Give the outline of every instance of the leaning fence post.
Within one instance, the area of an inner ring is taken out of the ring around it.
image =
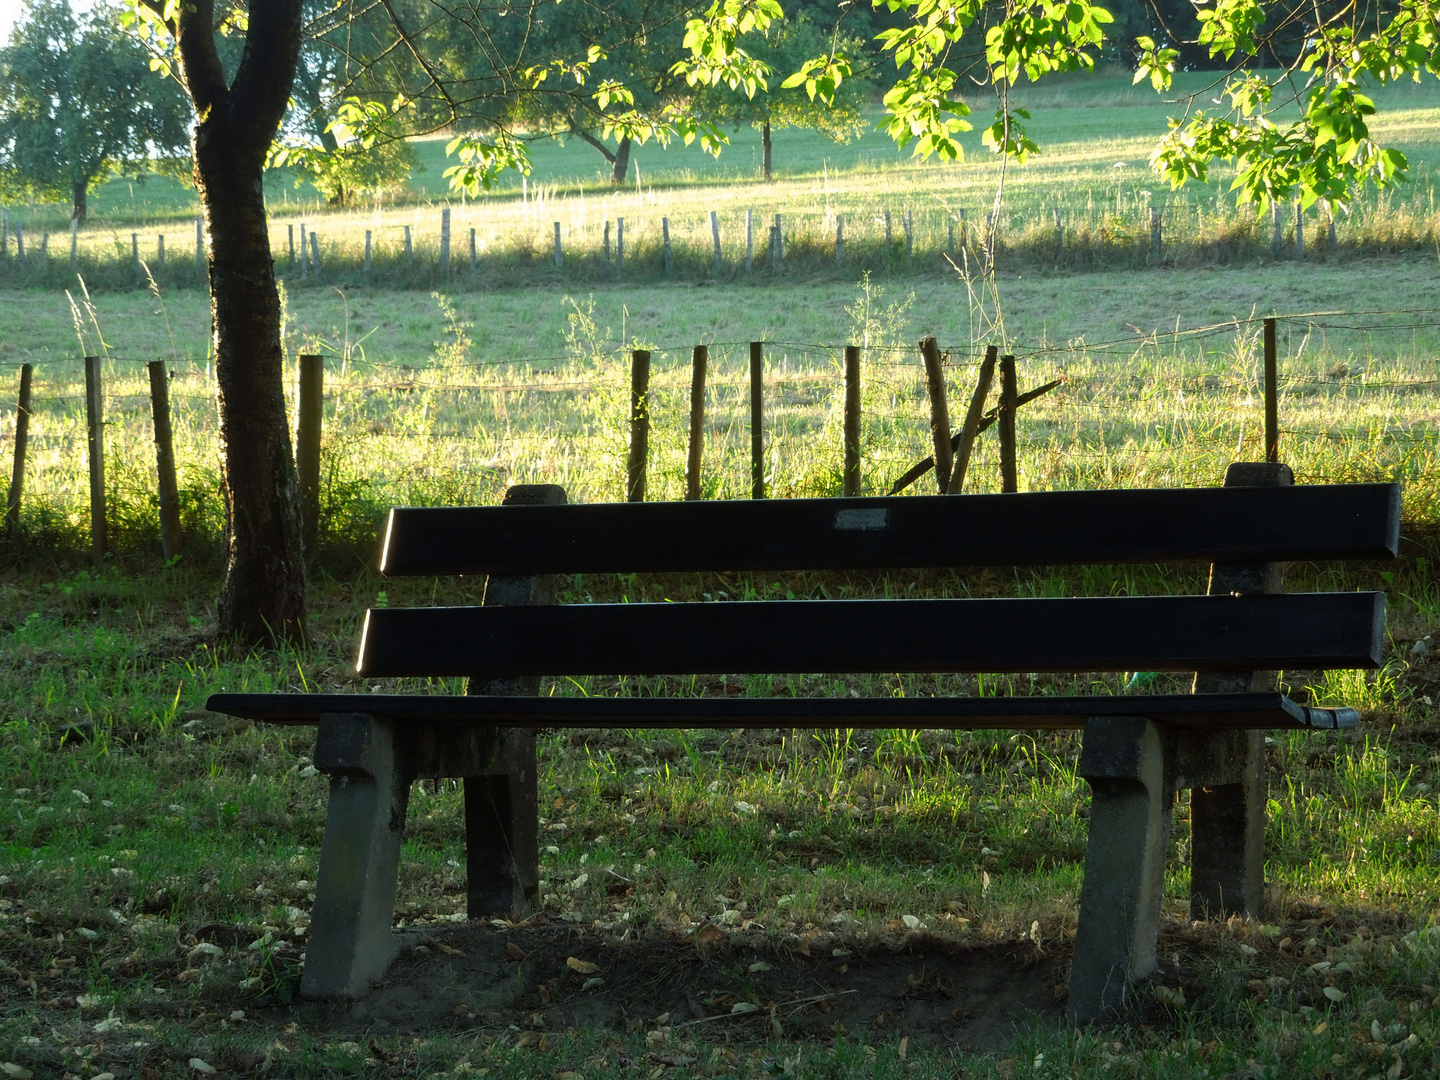
[[[936,475],[939,493],[945,494],[952,469],[952,452],[950,442],[950,430],[941,357],[936,339],[932,336],[922,340],[920,346],[926,374],[931,418],[931,431]]]
[[[752,499],[765,499],[764,443],[763,426],[763,342],[750,342],[751,465]]]
[[[322,266],[317,232],[312,230],[309,235],[311,250],[311,266],[312,274],[318,281],[321,277],[322,273]]]
[[[708,359],[708,348],[704,345],[695,345],[692,354],[692,376],[690,406],[690,426],[687,464],[686,501],[700,500],[700,485],[704,437],[705,387]]]
[[[448,275],[450,260],[450,248],[451,214],[449,207],[442,208],[441,231],[440,270],[442,275]]]
[[[564,264],[564,258],[562,245],[561,224],[558,220],[553,223],[554,245],[554,263],[557,268],[563,268]]]
[[[946,494],[960,494],[983,416],[985,405],[993,379],[998,348],[992,344],[987,349],[979,371],[976,387],[969,404],[956,450],[950,478],[945,488]]]
[[[998,418],[1002,483],[1002,492],[1009,493],[1018,493],[1018,477],[1016,457],[1016,406],[1017,390],[1015,358],[1012,354],[1000,358],[1001,390]]]
[[[1295,224],[1296,258],[1302,262],[1305,258],[1303,223],[1303,208],[1301,202],[1295,202]]]
[[[753,220],[753,209],[746,208],[746,242],[745,271],[750,274],[753,264],[754,239]]]
[[[318,529],[320,452],[323,418],[323,359],[319,354],[300,355],[298,425],[296,444],[296,461],[301,500],[301,515],[307,549],[316,543]]]
[[[673,277],[674,269],[674,261],[668,217],[662,217],[663,259],[665,276],[668,278]]]
[[[367,286],[370,284],[371,274],[372,250],[372,230],[365,230],[364,258],[362,276],[363,283]]]
[[[627,461],[626,500],[630,502],[645,502],[649,411],[648,388],[651,353],[647,350],[632,350],[631,378],[630,438]]]
[[[1264,413],[1266,462],[1279,463],[1278,442],[1278,367],[1275,318],[1264,318],[1263,323],[1264,378]]]
[[[147,363],[151,393],[153,427],[156,449],[159,520],[163,558],[168,563],[180,553],[181,541],[178,496],[178,488],[168,396],[168,374],[163,359]]]
[[[102,360],[100,356],[88,356],[84,358],[86,390],[87,433],[91,512],[92,556],[97,568],[102,566],[107,547],[106,513],[104,475]]]
[[[844,220],[843,215],[837,215],[836,220],[835,261],[837,266],[843,265],[844,261]]]
[[[860,436],[861,412],[861,379],[860,348],[856,346],[846,346],[844,352],[844,374],[845,386],[844,409],[844,450],[842,484],[842,491],[845,496],[859,496],[861,484],[861,459]]]
[[[717,275],[723,270],[723,262],[720,229],[717,212],[713,210],[709,212],[712,235],[715,270]]]
[[[31,413],[31,393],[33,365],[24,362],[21,367],[15,426],[15,439],[12,478],[7,500],[6,525],[8,538],[13,542],[18,532],[20,507],[24,483],[25,461],[28,438],[28,426]]]

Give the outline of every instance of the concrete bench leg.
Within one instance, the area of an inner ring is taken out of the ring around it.
[[[1129,982],[1143,978],[1156,968],[1156,948],[1172,798],[1165,740],[1158,726],[1142,718],[1101,717],[1088,720],[1078,772],[1092,787],[1088,846],[1067,1009],[1071,1021],[1084,1025],[1122,1010]]]
[[[371,983],[382,978],[400,949],[391,928],[397,886],[398,864],[411,780],[397,757],[392,728],[367,715],[330,715],[321,717],[314,758],[316,768],[330,775],[330,795],[301,991],[302,997],[326,1000],[355,998],[367,992]]]
[[[464,778],[467,864],[467,908],[470,919],[487,916],[528,914],[538,902],[538,834],[535,737],[533,731],[514,729],[508,730],[497,773]]]
[[[1235,732],[1245,745],[1238,761],[1232,763],[1239,775],[1236,782],[1194,787],[1191,794],[1191,918],[1198,919],[1243,915],[1254,918],[1260,917],[1264,886],[1264,840],[1268,791],[1263,731]]]

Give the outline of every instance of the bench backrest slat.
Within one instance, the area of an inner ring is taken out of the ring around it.
[[[535,607],[372,609],[367,616],[358,669],[365,677],[562,675],[849,672],[1001,672],[1362,668],[1378,666],[1382,657],[1384,594],[1369,592],[1246,596],[1184,596],[1048,599],[799,601],[659,604],[590,604]]]
[[[381,568],[388,575],[820,570],[999,565],[1037,565],[1182,561],[1247,562],[1394,557],[1398,548],[1400,496],[1397,484],[1074,491],[997,495],[435,508],[397,508],[391,511]]]

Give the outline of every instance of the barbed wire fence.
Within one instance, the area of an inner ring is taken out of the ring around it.
[[[636,491],[634,444],[642,442],[639,488],[653,498],[884,494],[936,451],[945,393],[968,394],[986,360],[985,350],[966,346],[941,352],[940,402],[927,375],[922,346],[881,341],[850,346],[777,339],[629,349],[614,345],[527,357],[467,357],[423,365],[332,360],[327,386],[322,356],[300,359],[290,394],[307,519],[320,518],[322,488],[335,498],[356,490],[335,478],[361,479],[392,501],[476,499],[519,479],[563,479],[576,498],[618,499]],[[1337,355],[1314,344],[1328,335],[1389,335],[1440,329],[1440,309],[1306,312],[1247,318],[1105,340],[1018,344],[1006,354],[1029,384],[1049,392],[1018,409],[978,458],[966,490],[1007,490],[1003,463],[1019,454],[1026,488],[1213,482],[1228,461],[1263,456],[1281,439],[1299,482],[1420,479],[1435,472],[1440,426],[1432,401],[1440,369],[1427,358],[1409,365],[1379,361],[1369,347]],[[20,399],[6,418],[14,450],[5,524],[12,539],[21,527],[27,485],[80,515],[87,486],[95,558],[106,554],[107,496],[119,482],[142,483],[150,461],[151,502],[164,525],[166,493],[178,490],[176,471],[201,472],[212,487],[219,474],[218,412],[209,358],[173,356],[163,361],[111,356],[0,361],[0,370],[19,371]],[[1268,380],[1262,340],[1266,326],[1289,328],[1289,346]],[[1007,407],[993,398],[981,402],[993,422]],[[645,384],[634,383],[639,353],[645,353]],[[164,538],[167,555],[182,544],[178,535]],[[1269,429],[1261,413],[1279,413]],[[937,490],[916,478],[915,491]]]

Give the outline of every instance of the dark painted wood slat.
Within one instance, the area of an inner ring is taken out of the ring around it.
[[[391,513],[381,567],[386,574],[668,572],[711,570],[867,569],[980,565],[1034,565],[1183,561],[1242,562],[1393,557],[1398,547],[1400,500],[1398,485],[1364,484],[1265,488],[1159,489],[1052,492],[994,495],[570,505],[562,507],[396,508]]]
[[[560,674],[677,674],[743,672],[1006,672],[1362,668],[1379,666],[1385,596],[1379,592],[1246,596],[1121,597],[1049,599],[795,601],[680,604],[591,604],[541,608],[467,607],[369,610],[357,669],[365,677],[456,676],[479,670],[501,676]]]
[[[766,727],[811,729],[904,727],[963,730],[994,728],[1082,728],[1087,716],[1143,715],[1164,723],[1197,728],[1286,728],[1331,727],[1336,710],[1307,710],[1277,692],[1231,694],[1062,697],[947,698],[529,698],[486,696],[410,696],[400,695],[216,694],[207,701],[208,710],[268,723],[315,724],[323,713],[364,713],[402,722],[567,728],[707,728]]]

